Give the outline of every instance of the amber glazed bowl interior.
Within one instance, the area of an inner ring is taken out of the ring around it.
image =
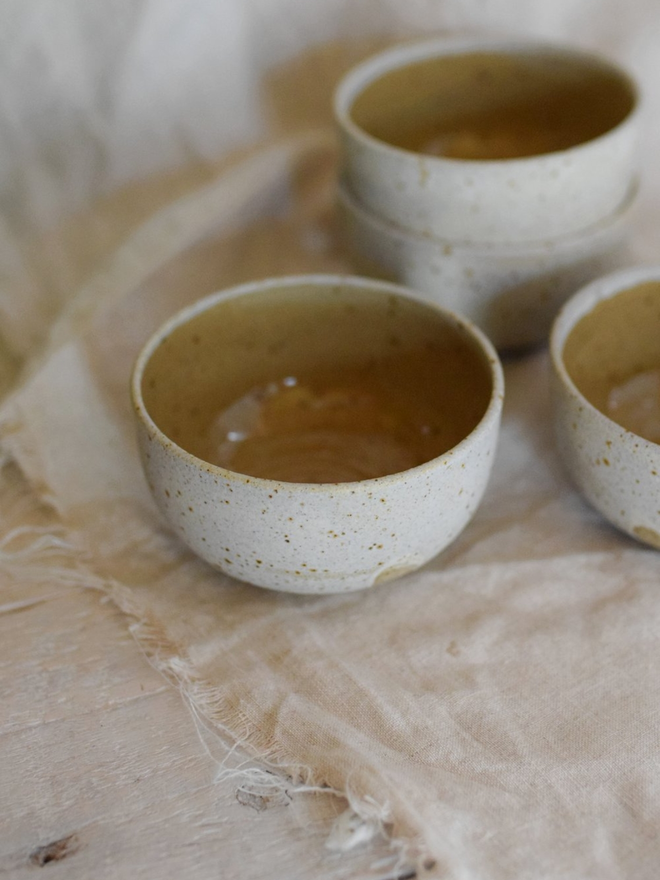
[[[535,42],[447,39],[396,46],[368,59],[346,75],[335,93],[335,116],[340,137],[343,173],[353,197],[375,216],[422,235],[484,243],[520,243],[576,233],[613,215],[625,201],[636,173],[638,89],[629,74],[608,59],[569,47]]]
[[[514,159],[565,150],[597,138],[619,125],[629,116],[636,104],[635,88],[626,75],[613,66],[585,54],[536,49],[490,50],[486,47],[421,59],[389,70],[371,81],[353,98],[349,112],[352,122],[371,138],[403,150],[442,155],[451,159],[481,161]]]
[[[478,329],[457,315],[424,302],[417,293],[384,282],[343,276],[301,276],[252,283],[210,296],[172,318],[146,344],[134,368],[132,391],[142,462],[153,497],[176,534],[201,558],[232,577],[272,589],[301,593],[337,592],[371,587],[418,568],[448,545],[470,521],[485,490],[495,449],[503,397],[502,370],[493,347]]]
[[[574,481],[590,501],[613,523],[635,537],[655,547],[660,547],[660,269],[656,267],[638,267],[624,270],[597,280],[575,295],[560,312],[551,335],[551,350],[554,378],[553,393],[559,450]]]

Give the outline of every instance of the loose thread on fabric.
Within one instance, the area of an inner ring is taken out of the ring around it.
[[[388,826],[390,815],[388,804],[381,805],[368,795],[358,796],[351,788],[349,776],[343,791],[318,782],[311,767],[291,763],[290,756],[274,751],[268,753],[260,751],[256,732],[246,717],[237,712],[232,717],[231,729],[213,716],[223,711],[217,691],[198,677],[186,658],[168,653],[166,636],[136,607],[129,588],[111,579],[104,579],[80,565],[80,555],[75,545],[64,539],[64,527],[18,526],[0,538],[0,568],[16,579],[28,579],[32,582],[46,579],[64,586],[82,587],[102,591],[124,613],[133,619],[129,629],[142,653],[153,668],[177,688],[190,711],[202,748],[217,768],[213,782],[235,784],[237,800],[259,809],[291,802],[294,796],[323,794],[346,800],[349,805],[332,824],[326,843],[327,850],[338,855],[367,844],[379,836],[387,839],[393,850],[392,859],[380,860],[375,869],[386,868],[387,874],[380,874],[380,880],[412,875],[405,842],[390,838]],[[7,603],[0,606],[0,615],[57,598],[57,592],[47,596]],[[223,748],[223,757],[216,756],[209,746],[208,737]],[[68,564],[53,564],[56,559],[65,560]]]

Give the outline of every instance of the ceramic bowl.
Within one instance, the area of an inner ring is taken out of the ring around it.
[[[441,238],[488,242],[521,242],[574,233],[615,212],[625,199],[636,170],[638,88],[627,73],[604,58],[573,49],[536,43],[462,40],[436,40],[393,48],[371,58],[349,72],[335,92],[335,115],[341,142],[345,177],[352,192],[369,211],[402,227]]]
[[[177,534],[199,557],[231,576],[263,587],[299,593],[351,591],[386,582],[425,563],[455,539],[474,514],[489,477],[499,426],[503,395],[503,375],[497,356],[488,339],[467,320],[425,302],[415,293],[380,281],[340,276],[309,276],[275,279],[249,284],[210,296],[173,317],[146,343],[133,370],[132,391],[142,462],[155,501]],[[442,452],[412,467],[379,477],[338,482],[298,482],[240,473],[214,463],[205,451],[210,412],[221,409],[275,377],[342,376],[347,370],[370,371],[385,399],[406,394],[432,408]],[[433,366],[417,374],[413,368],[419,354],[433,359]],[[411,376],[420,376],[418,387],[413,387]]]
[[[614,525],[647,544],[660,548],[660,267],[634,267],[594,281],[568,301],[558,316],[551,334],[554,415],[559,451],[574,482],[591,503]]]
[[[380,219],[359,205],[343,184],[338,190],[339,219],[345,244],[358,272],[403,284],[420,291],[431,301],[465,315],[479,326],[500,350],[522,348],[546,341],[555,314],[568,297],[591,279],[620,267],[629,259],[628,237],[630,211],[635,200],[636,188],[631,189],[625,201],[612,216],[576,234],[517,245],[489,244],[439,239],[408,231]]]

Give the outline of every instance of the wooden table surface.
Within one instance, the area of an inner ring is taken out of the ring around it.
[[[322,878],[328,880],[373,876],[368,868],[388,851],[385,841],[340,856],[324,848],[334,818],[347,806],[343,800],[329,795],[300,794],[290,802],[261,810],[237,800],[235,782],[215,782],[217,765],[202,743],[191,715],[178,692],[151,667],[132,638],[122,614],[99,593],[75,586],[55,590],[46,583],[21,584],[19,602],[6,575],[0,589],[14,600],[0,605],[0,875],[23,880],[44,867],[47,878],[132,878],[189,878]]]

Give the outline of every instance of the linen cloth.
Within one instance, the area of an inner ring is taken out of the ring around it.
[[[649,92],[642,157],[645,173],[635,232],[639,259],[653,257],[660,174],[650,161],[660,137],[656,83],[660,11],[651,3],[492,3],[476,4],[297,2],[138,2],[44,3],[5,3],[0,104],[2,208],[2,375],[7,394],[0,410],[0,436],[5,465],[0,497],[15,510],[6,544],[33,563],[50,534],[59,555],[49,574],[55,584],[73,570],[81,583],[107,589],[156,666],[172,677],[204,722],[292,779],[346,793],[358,817],[390,833],[420,876],[490,880],[517,878],[656,878],[660,862],[660,555],[618,534],[582,501],[567,481],[554,450],[547,393],[548,356],[542,350],[506,363],[507,400],[499,449],[487,495],[473,522],[448,550],[416,574],[365,593],[317,598],[276,594],[233,581],[198,561],[177,541],[155,509],[139,467],[127,388],[133,360],[148,335],[175,310],[214,290],[248,279],[295,272],[350,271],[334,223],[335,144],[329,124],[331,88],[342,70],[378,44],[415,32],[476,28],[563,39],[605,50],[633,66]],[[41,531],[33,557],[21,542],[35,522]]]

